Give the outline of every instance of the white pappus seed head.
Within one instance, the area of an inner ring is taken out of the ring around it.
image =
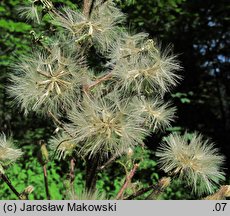
[[[109,153],[113,154],[120,155],[125,152],[129,148],[142,143],[144,138],[149,132],[140,124],[144,122],[144,120],[141,116],[135,113],[135,116],[133,113],[132,108],[128,103],[110,95],[106,98],[97,97],[93,98],[89,98],[85,97],[81,107],[79,108],[75,108],[69,113],[69,118],[72,123],[68,125],[69,129],[71,133],[75,134],[76,140],[81,143],[82,147],[80,151],[83,154],[87,154],[94,155],[99,152],[104,156],[108,156]]]
[[[123,58],[128,58],[131,56],[137,56],[141,54],[145,49],[146,46],[144,45],[146,42],[148,35],[149,34],[143,33],[134,34],[130,34],[127,32],[122,32],[121,35],[111,47],[110,50],[109,58],[113,61],[117,61]]]
[[[175,116],[176,109],[175,107],[171,107],[170,103],[164,102],[157,98],[146,99],[143,97],[137,98],[139,97],[135,97],[132,102],[133,109],[134,113],[141,113],[141,114],[145,120],[144,124],[142,125],[150,129],[154,132],[156,132],[156,130],[164,130],[172,124],[170,123],[174,120]]]
[[[176,72],[181,69],[177,61],[175,56],[171,55],[169,50],[162,51],[158,49],[154,50],[146,53],[148,54],[143,54],[131,56],[128,58],[124,58],[118,61],[115,66],[113,76],[117,77],[119,86],[126,91],[132,91],[140,93],[150,93],[159,94],[163,95],[165,92],[169,91],[171,87],[176,86],[180,77]]]
[[[207,193],[212,193],[215,185],[219,184],[219,181],[224,179],[224,174],[221,170],[223,165],[224,157],[218,153],[218,149],[214,148],[213,144],[208,141],[209,140],[204,140],[202,136],[195,133],[189,143],[186,133],[183,137],[172,133],[169,137],[168,136],[158,149],[156,155],[160,158],[159,161],[160,166],[165,172],[170,173],[174,175],[179,175],[179,177],[187,182],[187,184],[191,186],[194,192],[200,195]]]
[[[47,114],[47,110],[56,113],[68,109],[80,88],[80,84],[83,72],[85,69],[82,67],[80,62],[76,62],[75,56],[72,56],[71,54],[57,46],[52,46],[49,51],[35,52],[30,54],[32,56],[26,56],[20,60],[20,62],[15,65],[15,74],[11,76],[11,82],[12,84],[9,88],[10,95],[14,97],[16,102],[18,103],[25,112],[25,114],[29,111],[34,111],[40,114]]]
[[[7,166],[11,164],[21,157],[23,153],[22,153],[21,149],[19,149],[15,147],[11,138],[7,139],[4,133],[3,132],[0,136],[0,166],[4,166],[3,167]]]
[[[94,44],[98,51],[103,52],[107,51],[109,47],[115,40],[119,34],[119,30],[117,24],[121,23],[124,19],[124,16],[122,12],[113,5],[115,4],[111,1],[107,1],[103,3],[99,0],[97,0],[90,16],[86,16],[80,12],[72,10],[68,8],[64,8],[62,12],[55,16],[53,23],[66,29],[74,35],[76,43],[89,45],[89,43]]]

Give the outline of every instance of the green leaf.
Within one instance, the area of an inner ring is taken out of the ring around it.
[[[181,102],[184,103],[191,103],[191,100],[187,98],[181,98]]]
[[[32,29],[32,26],[28,24],[26,24],[22,22],[15,22],[11,20],[0,19],[0,27],[7,30],[11,32],[18,32],[25,33],[23,32],[28,31]]]

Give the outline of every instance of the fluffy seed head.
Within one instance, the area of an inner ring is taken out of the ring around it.
[[[24,57],[15,67],[16,74],[11,76],[11,80],[12,84],[9,88],[9,93],[14,97],[16,102],[21,105],[21,107],[25,112],[26,115],[30,110],[46,115],[48,110],[54,113],[56,113],[62,110],[68,109],[79,88],[82,77],[82,74],[84,70],[81,66],[80,62],[76,63],[76,59],[68,53],[57,46],[53,46],[49,51],[37,52],[31,53],[31,56]]]
[[[130,34],[126,32],[123,32],[122,34],[114,44],[113,43],[110,49],[110,54],[109,56],[112,61],[117,61],[123,58],[128,58],[131,56],[136,56],[142,54],[140,53],[146,50],[145,42],[146,43],[147,38],[148,34],[144,33],[133,34],[133,35]]]
[[[175,116],[175,111],[177,110],[173,107],[170,107],[170,104],[159,100],[160,99],[154,98],[156,99],[148,99],[148,100],[143,97],[139,98],[141,99],[135,98],[132,102],[133,108],[135,113],[141,113],[141,114],[145,120],[145,122],[144,126],[151,128],[154,132],[158,129],[163,130],[169,127]]]
[[[22,152],[21,150],[16,148],[13,143],[11,139],[9,139],[7,140],[5,135],[3,132],[0,136],[0,166],[7,166],[14,162],[21,157],[23,153]]]
[[[172,86],[176,86],[180,77],[180,76],[174,72],[178,70],[181,68],[180,67],[174,55],[170,55],[170,49],[162,52],[159,50],[155,50],[157,51],[151,53],[146,56],[145,55],[137,56],[133,56],[129,58],[124,58],[118,61],[114,69],[114,76],[118,78],[118,84],[125,90],[132,91],[140,93],[154,93],[163,94],[168,91],[169,91]]]
[[[213,194],[212,194],[209,196],[203,199],[206,200],[223,200],[227,198],[228,197],[230,197],[230,185],[223,185],[225,186],[221,186],[219,190]]]
[[[121,101],[115,98],[110,97],[106,98],[97,97],[93,99],[88,98],[84,98],[83,104],[80,109],[75,108],[70,112],[69,118],[72,124],[68,125],[71,133],[75,134],[77,141],[83,143],[81,151],[84,154],[89,154],[93,155],[99,152],[104,156],[108,156],[109,153],[121,155],[124,152],[129,148],[141,143],[148,131],[140,125],[145,121],[139,114],[133,115],[132,109],[125,101]]]
[[[156,155],[160,157],[159,162],[160,166],[165,172],[170,173],[175,175],[178,174],[180,178],[187,181],[188,185],[192,186],[194,192],[200,195],[213,192],[214,186],[218,184],[220,180],[224,179],[224,174],[221,170],[224,161],[224,157],[218,153],[218,149],[214,148],[212,143],[210,144],[208,140],[203,140],[202,136],[197,134],[193,134],[190,144],[186,138],[187,135],[182,136],[171,134],[161,145],[157,151]]]
[[[103,3],[99,0],[97,0],[90,16],[91,17],[87,17],[83,14],[79,12],[70,9],[64,8],[62,13],[57,16],[55,16],[54,20],[54,24],[58,25],[66,29],[73,34],[76,39],[76,43],[84,44],[89,45],[91,43],[101,52],[107,51],[112,42],[116,39],[119,33],[118,29],[117,24],[121,23],[124,19],[124,16],[120,10],[116,8],[113,2],[109,0]]]

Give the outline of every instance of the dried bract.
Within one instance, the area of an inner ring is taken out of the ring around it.
[[[52,150],[54,153],[54,157],[55,157],[60,160],[60,159],[64,159],[68,156],[72,156],[73,154],[76,150],[77,146],[76,142],[74,142],[72,138],[68,135],[63,132],[62,133],[57,135],[58,136],[52,137],[52,138],[49,142],[50,145],[49,145]]]

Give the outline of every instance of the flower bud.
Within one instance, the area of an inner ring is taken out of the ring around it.
[[[171,178],[169,177],[164,177],[160,179],[159,182],[159,186],[163,189],[167,188],[170,184],[171,182]]]
[[[20,199],[23,200],[28,200],[28,196],[34,191],[34,187],[30,185],[29,186],[24,189],[24,190],[20,195]]]
[[[133,149],[129,147],[127,151],[127,155],[128,157],[132,157],[134,153]]]

